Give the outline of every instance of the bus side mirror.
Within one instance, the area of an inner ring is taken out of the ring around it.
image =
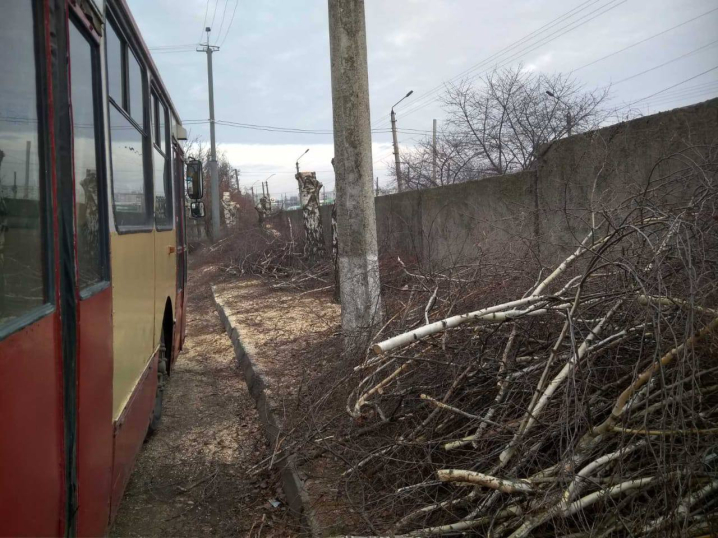
[[[205,207],[203,201],[193,201],[190,205],[190,216],[195,219],[200,218],[205,218]]]
[[[202,163],[197,160],[192,160],[187,163],[187,194],[190,199],[195,200],[199,200],[203,198],[203,172]]]

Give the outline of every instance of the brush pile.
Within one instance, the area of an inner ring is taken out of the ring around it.
[[[652,180],[647,190],[618,207],[590,215],[590,231],[565,260],[515,284],[491,286],[491,276],[476,277],[479,265],[450,273],[422,275],[402,267],[404,300],[386,303],[399,305],[365,360],[355,368],[346,409],[356,431],[372,431],[343,438],[351,441],[322,444],[345,461],[348,490],[361,491],[363,517],[372,533],[388,536],[428,536],[458,534],[518,538],[529,536],[700,536],[718,532],[718,192],[715,159],[698,165],[685,157],[683,166]],[[473,302],[476,310],[456,316],[461,305]],[[672,193],[680,193],[684,203],[673,202]],[[494,280],[503,273],[493,266]]]

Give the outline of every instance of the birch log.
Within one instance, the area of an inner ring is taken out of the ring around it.
[[[542,296],[532,296],[521,299],[486,308],[472,312],[451,317],[429,324],[420,327],[412,331],[407,332],[378,343],[372,347],[373,351],[377,354],[385,353],[392,350],[409,344],[415,341],[420,340],[428,336],[453,328],[470,321],[477,321],[483,319],[492,314],[508,310],[514,307],[534,304],[540,302],[548,302],[553,298]],[[516,315],[516,310],[511,312]]]

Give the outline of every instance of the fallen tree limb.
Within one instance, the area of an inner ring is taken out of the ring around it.
[[[506,493],[532,493],[535,489],[528,481],[522,480],[503,479],[472,471],[451,469],[437,471],[437,478],[443,482],[465,482],[483,486]]]

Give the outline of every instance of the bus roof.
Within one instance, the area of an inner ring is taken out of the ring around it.
[[[173,102],[170,94],[165,85],[149,51],[137,24],[126,1],[127,0],[108,0],[108,4],[111,4],[113,8],[113,15],[121,21],[131,33],[134,43],[139,49],[137,52],[141,54],[144,61],[158,87],[170,109],[177,124],[181,126],[182,124],[180,117]]]

